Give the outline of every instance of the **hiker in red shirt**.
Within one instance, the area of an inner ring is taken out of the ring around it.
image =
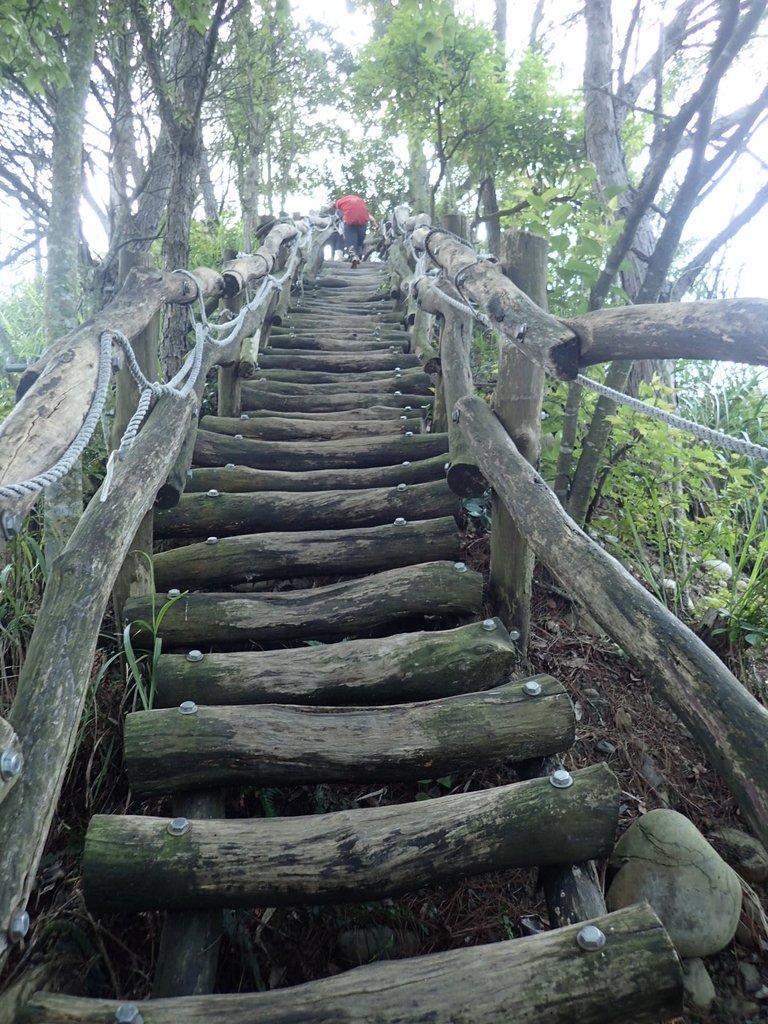
[[[371,216],[364,200],[358,196],[351,194],[342,197],[335,202],[335,208],[340,211],[344,222],[344,243],[354,251],[353,265],[357,265],[363,253],[363,245],[369,221],[375,227],[375,222]]]

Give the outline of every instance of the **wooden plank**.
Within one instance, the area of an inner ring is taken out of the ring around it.
[[[363,383],[375,381],[384,381],[396,388],[413,393],[428,394],[432,383],[429,376],[418,368],[406,369],[400,371],[400,377],[388,370],[372,371],[357,373],[344,373],[343,378],[346,383]],[[339,384],[342,375],[329,371],[303,371],[288,369],[269,369],[261,368],[256,384],[277,381],[311,384]],[[247,388],[255,385],[243,383],[243,387]],[[402,387],[407,381],[409,387]]]
[[[243,384],[243,397],[252,401],[252,396],[258,396],[265,392],[274,394],[311,396],[316,395],[331,395],[353,392],[363,395],[387,394],[420,395],[429,393],[430,380],[423,372],[415,373],[403,370],[400,377],[391,373],[385,379],[357,380],[344,373],[335,373],[335,379],[325,383],[314,381],[305,382],[300,378],[283,381],[266,378],[264,382],[260,379]]]
[[[573,784],[567,789],[557,789],[547,780],[535,780],[413,803],[282,818],[194,821],[184,836],[168,836],[169,818],[133,815],[95,815],[88,826],[83,861],[83,886],[87,907],[93,912],[142,911],[164,909],[271,906],[381,899],[428,885],[509,868],[606,857],[612,849],[618,820],[619,788],[616,778],[603,763],[573,773]]]
[[[315,574],[333,575],[338,574],[350,575],[377,571],[422,562],[459,559],[461,551],[455,518],[449,517],[342,530],[324,530],[241,535],[192,544],[155,554],[153,560],[155,584],[158,589],[212,588],[244,581],[286,578]]]
[[[279,470],[262,470],[232,463],[210,468],[194,468],[187,477],[186,492],[197,492],[213,488],[223,491],[271,491],[278,490],[295,492],[334,489],[351,489],[395,485],[401,482],[410,484],[445,478],[446,453],[428,459],[405,461],[392,466],[361,469],[318,470],[293,473]],[[232,456],[238,459],[240,448]],[[229,442],[233,447],[243,442]],[[207,435],[214,438],[220,435]]]
[[[406,353],[335,353],[318,353],[301,355],[294,353],[278,354],[274,352],[268,352],[260,356],[259,365],[265,368],[293,368],[303,370],[346,372],[362,372],[372,370],[393,370],[398,366],[405,368],[419,366],[418,358],[414,355]]]
[[[433,562],[374,574],[364,578],[309,589],[263,594],[188,594],[177,600],[164,616],[161,633],[165,650],[178,646],[199,647],[209,642],[242,643],[252,640],[270,640],[347,635],[411,620],[453,615],[478,616],[482,607],[482,576],[476,572],[458,570],[453,562]],[[136,598],[126,602],[125,620],[151,620],[151,606],[149,598]],[[145,646],[153,641],[139,626],[132,634],[136,645]],[[163,607],[166,598],[160,593],[155,598],[157,608]]]
[[[326,469],[360,469],[391,465],[441,455],[447,451],[447,439],[445,434],[406,434],[396,439],[354,438],[315,442],[291,441],[263,441],[219,434],[202,428],[197,434],[194,450],[194,462],[198,465],[223,465],[233,462],[261,469],[289,470],[299,472]],[[213,418],[203,417],[201,423],[207,425]]]
[[[509,760],[520,761],[570,748],[576,731],[572,702],[561,684],[550,677],[540,677],[541,694],[529,698],[518,681],[488,690],[432,699],[428,701],[372,707],[314,707],[268,704],[228,707],[199,706],[192,715],[175,708],[128,713],[124,723],[124,753],[131,791],[138,799],[215,786],[284,786],[338,782],[370,783],[409,781],[483,769]]]
[[[327,441],[357,437],[361,435],[394,436],[402,435],[408,430],[419,430],[419,423],[408,423],[399,419],[369,420],[363,422],[326,420],[322,422],[308,423],[288,418],[283,420],[273,419],[268,414],[260,416],[246,413],[238,417],[204,416],[201,422],[201,428],[230,435],[239,434],[248,439],[294,441]]]
[[[448,630],[424,631],[300,648],[205,654],[198,662],[179,654],[160,654],[156,670],[156,702],[158,707],[172,707],[189,698],[202,705],[233,705],[275,703],[316,705],[329,704],[384,704],[414,701],[491,688],[509,679],[516,659],[516,647],[500,620],[496,619],[492,630],[478,622]],[[517,682],[538,681],[538,677]]]
[[[320,1024],[367,1021],[386,1024],[556,1024],[621,1024],[667,1020],[682,1014],[682,968],[669,936],[648,904],[640,904],[591,921],[608,939],[599,952],[582,951],[576,942],[581,924],[533,936],[442,952],[416,958],[369,964],[328,978],[270,992],[145,1001],[137,1004],[146,1024],[209,1024],[214,1020],[232,1024]],[[31,1024],[101,1024],[112,1019],[119,1004],[113,1000],[92,1000],[39,992],[29,1001],[24,1019]]]
[[[459,513],[459,501],[443,480],[428,483],[353,490],[335,490],[311,493],[270,491],[263,494],[219,492],[213,495],[201,492],[184,494],[175,509],[154,511],[155,533],[158,538],[195,538],[280,530],[340,529],[391,524],[398,516],[410,521],[425,520]]]

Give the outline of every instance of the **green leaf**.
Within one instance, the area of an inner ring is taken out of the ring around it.
[[[571,214],[571,208],[566,204],[560,204],[552,212],[550,216],[550,227],[560,227],[568,220]]]

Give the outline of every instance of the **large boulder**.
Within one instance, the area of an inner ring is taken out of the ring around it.
[[[613,911],[646,899],[660,917],[681,957],[701,957],[711,955],[726,946],[734,936],[741,912],[741,885],[738,877],[687,818],[673,810],[659,809],[648,813],[636,821],[616,844],[611,864],[619,869],[607,893],[607,907]]]

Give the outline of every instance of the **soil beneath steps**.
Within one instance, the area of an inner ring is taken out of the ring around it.
[[[231,912],[226,915],[218,985],[219,991],[249,991],[282,987],[324,977],[377,958],[410,956],[526,935],[549,926],[535,871],[510,871],[445,887],[421,890],[404,898],[363,905]],[[578,719],[576,744],[563,758],[566,767],[578,768],[603,758],[621,780],[621,829],[652,808],[669,806],[687,815],[704,834],[722,826],[745,828],[732,799],[678,719],[608,638],[599,636],[542,569],[537,569],[530,657],[531,672],[548,672],[563,682],[574,701]],[[86,713],[77,752],[30,907],[33,928],[23,948],[17,950],[0,984],[1,991],[32,965],[51,962],[46,988],[94,996],[141,999],[149,995],[162,922],[160,914],[93,918],[83,904],[77,864],[87,823],[92,813],[163,812],[163,804],[131,804],[121,766],[119,724],[130,703],[119,676],[108,671]],[[248,790],[231,800],[230,816],[290,815],[421,800],[508,783],[517,777],[511,765],[496,770],[420,781],[416,786],[323,786],[276,790]],[[768,985],[768,936],[756,928],[704,963],[715,985],[716,999],[707,1015],[688,1012],[674,1024],[741,1024],[768,1021],[768,1003],[749,990]],[[472,532],[465,535],[465,560],[475,568],[487,568],[488,536]],[[733,666],[742,679],[745,671],[768,677],[768,665]],[[765,909],[768,887],[756,886]]]

